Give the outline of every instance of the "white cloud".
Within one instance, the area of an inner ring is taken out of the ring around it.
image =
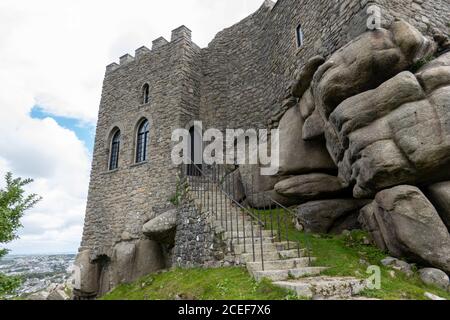
[[[89,176],[90,156],[84,145],[72,131],[63,128],[51,119],[32,119],[29,114],[32,107],[37,104],[51,114],[75,118],[85,123],[95,124],[105,66],[127,52],[133,54],[135,49],[143,45],[151,47],[151,41],[162,35],[170,40],[170,31],[183,24],[193,30],[193,40],[203,48],[213,38],[214,34],[238,21],[254,11],[262,4],[263,0],[130,0],[126,1],[110,0],[80,0],[76,1],[60,0],[1,0],[0,8],[0,175],[10,170],[17,176],[30,177],[36,179],[29,189],[43,196],[44,200],[23,219],[24,228],[21,232],[21,239],[8,246],[16,253],[75,251],[80,242]]]

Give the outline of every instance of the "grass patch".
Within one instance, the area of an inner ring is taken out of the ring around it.
[[[402,273],[381,265],[380,261],[388,255],[367,242],[368,236],[364,231],[354,231],[345,235],[318,235],[306,234],[295,229],[292,219],[285,220],[281,219],[278,227],[278,220],[274,215],[272,220],[268,211],[254,211],[266,224],[267,229],[279,230],[283,241],[287,238],[291,241],[298,242],[304,248],[308,242],[312,250],[312,256],[318,258],[314,265],[329,267],[322,275],[335,276],[350,276],[362,279],[369,277],[366,272],[369,265],[378,265],[381,270],[381,290],[367,290],[361,294],[368,297],[386,300],[398,300],[402,299],[417,300],[426,300],[425,291],[450,300],[450,293],[438,288],[423,284],[417,274],[409,278]],[[131,284],[121,285],[105,296],[102,300],[166,300],[181,299],[204,300],[292,300],[297,299],[296,294],[274,286],[268,281],[257,283],[249,274],[245,268],[231,267],[212,269],[173,269],[169,271],[147,276]]]
[[[362,279],[367,279],[370,275],[366,273],[368,265],[378,265],[381,269],[381,290],[366,290],[362,295],[368,297],[386,300],[413,299],[411,300],[428,300],[424,295],[427,291],[447,299],[450,299],[450,293],[433,286],[426,285],[422,282],[417,274],[409,278],[402,273],[382,265],[380,261],[389,255],[376,247],[368,243],[369,235],[362,231],[356,230],[346,235],[319,235],[307,234],[297,231],[291,218],[286,220],[280,217],[280,224],[278,224],[277,216],[272,213],[272,220],[270,217],[270,212],[258,210],[254,213],[260,216],[261,220],[266,223],[266,229],[281,230],[281,240],[284,241],[288,238],[291,241],[298,242],[304,248],[308,242],[312,250],[312,256],[316,257],[317,259],[314,265],[330,268],[322,274],[330,276],[350,276]]]
[[[125,285],[121,285],[102,298],[102,300],[172,300],[177,299],[200,300],[288,300],[297,299],[295,294],[275,286],[266,280],[258,284],[249,274],[245,268],[233,267],[228,268],[206,269],[176,269],[144,277],[134,283]]]

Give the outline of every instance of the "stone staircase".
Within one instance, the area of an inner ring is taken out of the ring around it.
[[[193,192],[196,205],[203,211],[210,215],[210,222],[223,236],[223,240],[228,244],[228,255],[227,260],[232,261],[236,264],[246,265],[249,272],[256,280],[269,279],[275,285],[295,292],[299,297],[316,300],[325,299],[358,299],[353,297],[365,289],[365,280],[348,277],[331,277],[321,276],[322,272],[328,268],[313,265],[317,258],[308,256],[308,250],[299,248],[298,243],[283,241],[279,241],[276,231],[265,229],[244,210],[230,200],[228,196],[221,192],[217,185],[208,183]]]

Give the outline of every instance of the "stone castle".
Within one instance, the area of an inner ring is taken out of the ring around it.
[[[206,261],[195,256],[209,239],[203,221],[185,225],[182,214],[191,214],[189,210],[176,210],[172,200],[179,184],[180,169],[171,162],[172,130],[179,128],[191,129],[195,120],[200,120],[206,128],[281,128],[281,142],[289,140],[289,147],[281,147],[281,170],[279,176],[267,178],[258,177],[253,194],[267,193],[286,206],[295,205],[305,206],[298,218],[304,226],[320,233],[343,229],[336,225],[314,230],[322,221],[313,221],[329,208],[325,202],[312,205],[310,201],[336,199],[345,200],[334,211],[350,215],[364,207],[360,220],[374,236],[376,243],[400,255],[406,252],[407,243],[396,249],[374,222],[384,200],[377,192],[387,192],[388,188],[408,185],[416,198],[423,196],[416,187],[449,180],[450,139],[449,90],[424,106],[444,105],[447,109],[428,107],[438,116],[426,118],[431,129],[436,119],[442,127],[405,142],[400,133],[413,135],[407,127],[414,127],[414,118],[404,119],[394,112],[401,105],[419,100],[450,84],[448,49],[450,6],[447,0],[424,1],[420,0],[280,0],[276,3],[266,0],[258,11],[233,26],[218,33],[206,48],[200,48],[191,40],[191,32],[185,25],[173,30],[170,42],[162,37],[153,41],[151,50],[144,46],[136,50],[134,56],[126,54],[106,68],[98,120],[83,238],[77,260],[81,272],[76,294],[81,298],[90,298],[104,294],[117,285],[174,265],[200,265]],[[164,215],[173,227],[169,242],[149,235],[142,227]],[[367,31],[368,8],[373,5],[380,7],[383,30]],[[242,167],[239,172],[244,193],[253,207],[264,206],[251,196],[245,182],[251,169]],[[420,63],[429,62],[432,55],[438,67],[421,78],[417,74]],[[395,107],[386,105],[392,86],[405,96]],[[430,146],[433,133],[442,140],[422,152],[416,150],[423,140]],[[449,186],[435,191],[437,202],[444,197],[449,201]],[[388,129],[385,117],[392,116],[401,127]],[[368,100],[383,107],[383,111],[369,112]],[[304,179],[308,179],[308,196],[300,189]],[[345,222],[347,227],[358,219],[354,215]],[[321,183],[334,190],[315,190]],[[444,270],[446,262],[432,260]],[[448,82],[431,81],[426,77],[443,79]],[[424,151],[433,159],[420,158]],[[383,87],[386,81],[393,81],[391,86]],[[450,206],[441,201],[446,212]],[[377,140],[390,143],[376,145]],[[362,153],[355,157],[356,149]],[[410,256],[421,256],[416,252]]]

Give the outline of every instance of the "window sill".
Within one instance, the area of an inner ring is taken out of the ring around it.
[[[121,170],[119,168],[117,169],[104,171],[102,174],[106,175],[109,174],[113,174]]]
[[[143,166],[149,163],[148,161],[142,161],[144,162],[137,163],[130,165],[130,168],[133,168]]]
[[[297,46],[296,49],[296,55],[300,54],[301,53],[305,50],[305,46],[304,44],[300,47]]]

